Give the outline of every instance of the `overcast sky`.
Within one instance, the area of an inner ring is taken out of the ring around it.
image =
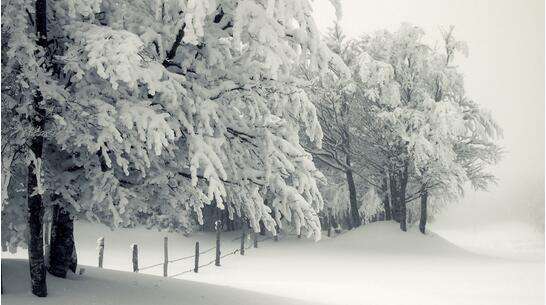
[[[438,222],[453,225],[454,221],[467,223],[496,221],[510,219],[523,219],[528,211],[517,208],[534,202],[544,204],[544,0],[411,0],[385,0],[377,1],[355,0],[340,0],[342,7],[342,26],[347,35],[354,37],[366,32],[370,33],[380,29],[396,30],[402,22],[408,22],[422,27],[436,41],[439,37],[439,26],[454,25],[456,38],[467,41],[469,48],[469,57],[457,60],[461,70],[465,75],[465,83],[469,96],[491,112],[503,128],[504,138],[501,142],[507,152],[499,165],[492,169],[499,179],[498,185],[491,188],[489,192],[468,191],[461,203],[454,205],[439,217]],[[336,17],[334,10],[328,0],[314,0],[315,20],[322,31],[331,26]]]

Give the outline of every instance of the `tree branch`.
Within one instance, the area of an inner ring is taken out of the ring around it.
[[[175,40],[171,48],[167,53],[166,59],[163,61],[163,65],[166,66],[170,63],[170,59],[171,60],[175,57],[178,46],[179,47],[184,36],[184,30],[186,26],[185,22],[181,28],[178,32],[176,36]]]

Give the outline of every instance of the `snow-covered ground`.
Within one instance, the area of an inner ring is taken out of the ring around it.
[[[308,303],[275,296],[208,284],[162,278],[154,276],[108,270],[103,270],[93,267],[87,267],[84,275],[72,275],[67,279],[60,279],[48,275],[48,282],[49,294],[47,298],[37,298],[28,291],[29,284],[28,265],[27,260],[5,259],[2,263],[2,268],[4,292],[2,299],[2,304],[19,305],[41,304],[62,305],[120,305],[124,304],[137,305],[179,305],[183,304],[200,305],[237,305],[246,304],[247,300],[252,300],[252,304],[267,305],[281,304],[298,305],[311,305]]]
[[[237,254],[224,258],[221,267],[209,266],[201,269],[199,274],[187,273],[176,278],[210,284],[214,284],[307,301],[316,304],[385,304],[389,305],[486,304],[544,304],[544,252],[532,243],[521,244],[539,251],[533,255],[513,256],[506,258],[491,252],[495,247],[487,247],[490,255],[476,254],[482,252],[475,247],[467,251],[432,232],[425,236],[412,229],[406,233],[400,232],[394,223],[374,223],[332,238],[325,237],[318,242],[287,236],[276,242],[269,240],[259,244],[259,249],[249,249],[244,257]],[[163,236],[169,236],[169,255],[171,259],[193,254],[195,241],[199,239],[202,250],[214,245],[214,235],[209,233],[196,233],[189,237],[178,234],[167,234],[141,229],[111,231],[103,226],[79,222],[76,228],[79,262],[84,265],[97,265],[96,238],[105,236],[105,268],[127,271],[131,270],[131,244],[138,243],[140,250],[139,256],[141,267],[162,262]],[[442,235],[451,238],[459,245],[470,244],[479,234],[467,235],[444,231]],[[190,269],[194,262],[191,259],[169,264],[169,275]],[[226,253],[238,247],[239,241],[231,241],[238,233],[225,233],[223,239],[222,252]],[[141,272],[156,275],[162,275],[162,266]],[[204,263],[214,258],[212,251],[200,259]],[[180,290],[189,286],[189,282],[179,281]],[[183,297],[177,296],[177,304],[186,304]],[[240,304],[255,304],[255,299],[248,299]],[[92,270],[92,274],[97,275],[106,270]],[[25,257],[26,251],[21,251],[16,257]],[[169,285],[177,285],[175,281],[168,281]],[[504,226],[505,233],[511,229]],[[4,257],[15,257],[3,253]]]
[[[471,226],[451,227],[438,226],[432,228],[436,233],[447,239],[457,245],[473,252],[495,257],[523,260],[544,260],[544,233],[523,222],[498,222]]]

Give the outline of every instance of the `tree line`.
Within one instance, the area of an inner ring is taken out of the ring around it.
[[[463,48],[450,31],[445,36],[445,52],[437,52],[420,43],[422,31],[408,26],[395,33],[384,33],[357,40],[346,40],[338,27],[324,40],[313,21],[311,4],[305,0],[258,1],[201,0],[121,0],[67,1],[24,0],[2,3],[2,250],[16,251],[19,246],[28,247],[32,292],[41,298],[47,295],[46,272],[62,278],[77,265],[73,219],[84,219],[116,227],[140,226],[185,232],[200,228],[207,230],[220,218],[226,230],[248,226],[256,232],[291,230],[319,240],[325,217],[339,223],[347,214],[350,228],[373,220],[396,219],[405,231],[409,202],[418,197],[426,211],[428,198],[444,199],[453,197],[467,180],[482,189],[493,179],[484,169],[498,159],[499,150],[493,141],[501,129],[479,106],[465,96],[461,76],[453,65],[453,55]],[[44,223],[51,223],[51,245],[44,257]]]

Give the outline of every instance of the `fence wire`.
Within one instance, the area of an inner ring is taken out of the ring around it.
[[[154,264],[154,265],[147,266],[140,268],[138,268],[138,271],[146,270],[149,269],[163,265],[165,263],[161,262],[163,263]]]
[[[174,259],[168,261],[168,263],[173,263],[184,260],[195,258],[195,253],[194,255],[190,255]],[[139,268],[138,267],[138,271],[142,271],[145,270],[164,265],[166,263],[163,262],[155,264]],[[232,250],[225,254],[220,257],[221,259],[238,253],[240,252],[240,248]],[[194,268],[168,276],[171,277],[176,277],[187,273],[194,272]],[[216,249],[216,245],[205,250],[199,252],[199,255],[203,255]],[[217,260],[215,259],[201,265],[198,265],[198,269],[209,266]],[[269,236],[258,240],[259,243],[269,240],[273,239],[275,237]],[[244,249],[247,250],[253,247],[252,239],[246,247],[245,245]],[[237,236],[239,237],[232,238],[231,241],[236,241],[241,239],[241,236]],[[299,236],[296,234],[292,234],[284,234],[287,236]],[[344,232],[337,234],[338,236],[346,232]],[[245,236],[250,236],[249,234]],[[245,240],[249,238],[245,238]]]
[[[187,256],[171,260],[167,261],[170,263],[178,262],[179,261],[188,259],[193,258],[196,256],[194,255],[189,255],[191,256]]]

